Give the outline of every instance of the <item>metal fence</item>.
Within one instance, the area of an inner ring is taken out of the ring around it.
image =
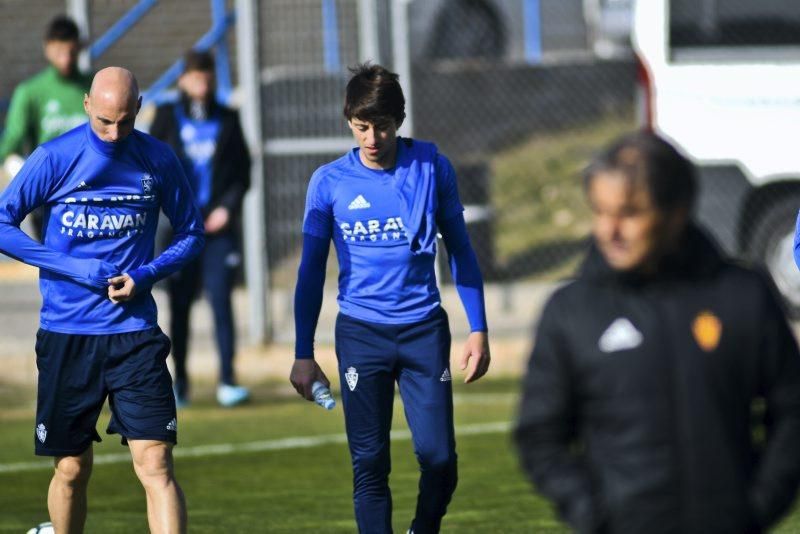
[[[341,113],[349,66],[368,59],[400,72],[410,109],[402,133],[435,142],[455,165],[470,231],[487,279],[502,283],[535,277],[559,277],[587,235],[576,171],[593,148],[616,131],[631,126],[634,69],[624,46],[612,59],[600,59],[594,52],[586,1],[578,0],[231,0],[210,5],[236,10],[237,35],[224,41],[237,58],[231,63],[235,93],[250,140],[257,144],[256,194],[249,199],[245,244],[252,258],[264,253],[269,263],[249,262],[250,273],[268,270],[268,277],[249,276],[247,280],[253,295],[269,294],[267,305],[253,309],[255,315],[267,312],[292,289],[300,247],[303,202],[309,177],[316,167],[341,155],[354,144]],[[40,24],[61,11],[75,14],[95,49],[102,45],[104,54],[91,65],[123,64],[134,70],[145,88],[156,84],[163,72],[216,23],[208,2],[182,0],[38,0],[28,6]],[[4,61],[22,61],[20,75],[10,79],[0,98],[9,98],[13,85],[42,67],[38,35],[13,54],[3,53]],[[7,35],[30,36],[36,23],[19,19],[23,24],[9,24]],[[135,19],[136,24],[119,32],[120,42],[105,42],[105,35],[121,22]],[[15,1],[14,21],[27,12]]]
[[[408,100],[409,118],[400,133],[435,142],[456,168],[469,229],[487,279],[501,283],[533,277],[557,277],[566,272],[580,250],[588,231],[577,172],[590,153],[617,133],[633,127],[635,69],[628,48],[623,45],[603,59],[595,53],[583,0],[443,0],[407,1],[308,0],[290,1],[261,2],[262,114],[265,155],[266,229],[273,288],[279,289],[283,280],[291,282],[298,258],[303,201],[309,177],[316,167],[339,156],[353,144],[341,112],[349,66],[368,59],[398,71]]]
[[[313,168],[340,155],[351,143],[340,112],[348,65],[370,58],[400,73],[410,109],[402,134],[433,141],[455,163],[470,233],[487,281],[506,296],[513,284],[558,280],[573,273],[587,242],[589,219],[579,178],[581,169],[595,151],[645,119],[644,108],[662,114],[650,117],[652,127],[676,141],[701,167],[701,194],[697,215],[727,252],[767,263],[784,295],[800,310],[800,278],[792,260],[793,215],[800,204],[799,165],[784,141],[796,135],[788,125],[769,140],[754,132],[769,131],[768,119],[786,125],[800,113],[796,91],[779,89],[798,79],[797,5],[789,0],[769,0],[757,3],[740,0],[638,2],[643,17],[634,20],[632,0],[310,0],[287,5],[262,1],[262,9],[282,20],[276,35],[264,31],[263,100],[267,236],[273,291],[290,290],[299,252],[302,199]],[[638,23],[643,41],[657,34],[669,52],[658,58],[645,48],[633,50],[628,37]],[[746,149],[787,164],[759,174],[745,160]],[[706,139],[734,139],[749,129],[748,147],[722,142],[719,152],[702,150]],[[698,82],[702,71],[720,74],[727,83]],[[733,65],[754,67],[732,77]],[[670,76],[687,83],[671,87]],[[739,98],[741,106],[724,106]],[[687,94],[692,103],[678,104]],[[736,113],[747,121],[737,124]]]

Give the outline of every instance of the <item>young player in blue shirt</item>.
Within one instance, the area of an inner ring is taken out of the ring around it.
[[[107,396],[113,414],[106,433],[119,433],[130,448],[135,470],[147,494],[148,519],[151,532],[184,532],[187,524],[184,499],[173,473],[172,447],[176,442],[176,411],[166,359],[171,343],[157,326],[156,307],[150,292],[153,283],[180,268],[200,252],[203,244],[203,223],[180,164],[166,144],[133,129],[141,102],[135,77],[125,69],[111,67],[98,72],[83,105],[90,121],[38,147],[0,197],[0,251],[40,269],[40,288],[43,300],[36,350],[39,375],[35,437],[36,454],[55,457],[55,471],[49,488],[48,507],[56,532],[82,532],[86,516],[86,490],[92,466],[92,442],[101,440],[94,426]],[[168,216],[175,230],[174,241],[159,257],[153,258],[156,227],[160,208]],[[44,206],[44,241],[40,244],[19,230],[20,221],[37,206]]]
[[[487,372],[490,362],[482,278],[467,233],[453,168],[433,144],[396,136],[405,116],[404,99],[397,75],[377,65],[360,65],[347,85],[344,115],[359,147],[317,170],[309,183],[303,227],[303,250],[295,297],[296,355],[290,379],[297,392],[310,401],[313,381],[329,382],[313,358],[313,339],[321,306],[329,244],[333,240],[339,264],[339,312],[335,334],[347,434],[354,468],[354,506],[359,532],[391,533],[391,493],[387,482],[390,469],[389,437],[394,397],[394,383],[398,383],[421,472],[416,512],[409,531],[416,533],[438,532],[457,481],[451,378],[449,363],[451,340],[447,316],[441,306],[434,268],[437,232],[441,232],[449,255],[451,272],[472,328],[459,362],[467,372],[465,382],[477,380]]]

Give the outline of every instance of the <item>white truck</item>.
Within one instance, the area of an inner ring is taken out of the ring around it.
[[[696,215],[727,252],[761,262],[769,269],[791,312],[800,313],[800,271],[793,260],[793,238],[800,201],[800,0],[637,0],[634,6],[632,41],[639,68],[641,122],[677,144],[700,167],[700,192]]]

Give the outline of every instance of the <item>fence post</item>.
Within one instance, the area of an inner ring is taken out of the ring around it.
[[[88,43],[91,37],[90,31],[88,0],[66,0],[66,10],[69,15],[76,23],[80,31],[81,42]],[[85,73],[89,73],[91,69],[91,57],[88,48],[83,48],[80,53],[78,66],[80,71]]]
[[[362,62],[371,61],[378,64],[381,64],[379,23],[377,11],[376,0],[359,0],[358,7],[359,47],[359,57]]]
[[[405,137],[413,137],[413,114],[412,69],[411,65],[408,8],[410,0],[392,0],[391,7],[391,34],[393,47],[393,70],[399,74],[406,103],[406,117],[398,133]]]
[[[236,0],[237,20],[237,51],[239,82],[241,90],[241,113],[243,128],[252,155],[251,186],[244,203],[244,227],[245,273],[248,290],[250,311],[249,334],[252,343],[267,343],[272,337],[269,284],[269,269],[264,211],[265,207],[265,187],[262,128],[261,123],[262,110],[261,99],[261,72],[258,35],[259,19],[258,0]]]

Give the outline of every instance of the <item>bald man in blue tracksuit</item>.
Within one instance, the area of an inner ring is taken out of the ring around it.
[[[460,362],[470,383],[487,372],[490,360],[481,274],[467,234],[453,167],[432,143],[397,137],[397,130],[404,118],[404,98],[396,75],[379,66],[359,65],[347,87],[344,113],[359,147],[314,172],[309,185],[303,227],[303,251],[295,296],[296,356],[290,379],[298,392],[310,401],[313,381],[328,381],[313,358],[313,340],[321,305],[329,243],[333,240],[339,264],[339,311],[335,334],[346,426],[354,473],[354,502],[359,533],[392,533],[391,514],[389,431],[391,426],[395,382],[399,387],[421,472],[416,512],[408,531],[418,534],[438,532],[457,481],[450,361],[451,340],[447,316],[442,308],[434,270],[437,232],[441,232],[450,257],[451,272],[472,328]]]
[[[179,161],[167,145],[132,128],[141,103],[135,78],[126,70],[112,67],[99,71],[83,104],[90,121],[37,148],[0,198],[0,252],[39,268],[42,305],[36,349],[39,378],[35,438],[36,454],[55,457],[55,470],[48,494],[49,514],[57,532],[81,532],[86,518],[86,489],[92,466],[92,442],[101,440],[94,426],[107,397],[113,414],[106,432],[120,434],[131,450],[135,470],[146,492],[151,531],[185,532],[186,520],[184,498],[172,471],[172,447],[177,441],[176,409],[166,362],[170,343],[158,327],[156,306],[150,291],[152,284],[183,266],[202,250],[204,225]],[[154,239],[160,209],[167,215],[175,229],[174,241],[161,255],[154,259]],[[44,241],[40,244],[21,232],[18,224],[37,206],[44,206]]]

